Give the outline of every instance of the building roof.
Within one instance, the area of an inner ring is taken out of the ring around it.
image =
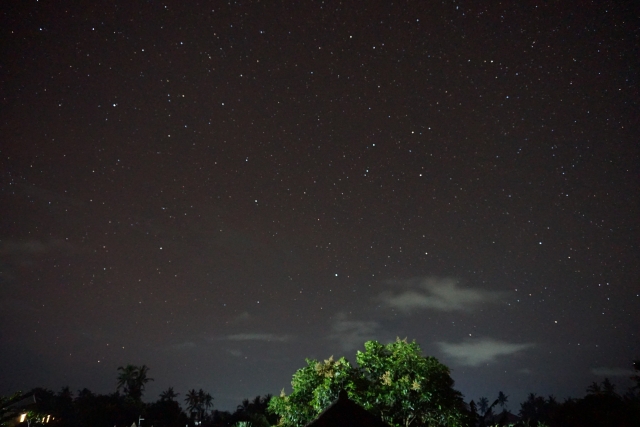
[[[346,391],[340,391],[339,398],[322,411],[315,420],[311,421],[306,427],[390,427],[373,414],[372,414],[348,398]]]

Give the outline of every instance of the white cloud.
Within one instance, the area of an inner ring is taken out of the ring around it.
[[[477,366],[494,361],[500,356],[505,356],[514,354],[535,346],[535,344],[531,343],[518,344],[501,341],[490,338],[484,338],[475,340],[466,340],[460,343],[456,343],[438,342],[440,350],[447,355],[454,358],[459,364],[467,366]]]
[[[292,337],[289,335],[281,335],[262,333],[242,333],[240,334],[229,335],[225,337],[226,340],[235,341],[265,341],[269,342],[273,341],[278,342],[284,342],[289,341]]]
[[[376,334],[380,327],[378,323],[374,321],[352,320],[348,320],[345,314],[338,314],[332,325],[332,333],[328,338],[338,341],[344,351],[349,351],[362,346],[367,341],[375,338]]]
[[[428,309],[443,311],[469,311],[483,304],[498,301],[503,293],[459,286],[458,282],[451,278],[430,278],[408,281],[404,284],[412,288],[396,293],[386,292],[378,296],[387,306],[408,313],[415,310]]]
[[[591,369],[591,371],[594,375],[604,377],[629,377],[635,374],[634,370],[628,369],[620,368],[600,367]]]

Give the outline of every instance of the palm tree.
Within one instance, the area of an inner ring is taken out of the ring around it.
[[[138,375],[136,381],[136,390],[139,395],[138,400],[142,399],[141,398],[147,383],[155,379],[148,377],[148,372],[150,368],[145,365],[141,365],[143,366],[138,367]]]
[[[205,393],[203,403],[204,404],[205,412],[210,410],[213,406],[213,398],[209,393]]]
[[[237,407],[237,412],[240,413],[249,413],[251,409],[251,404],[249,400],[249,399],[246,398],[242,400],[242,402]]]
[[[146,384],[154,379],[148,377],[149,368],[145,365],[139,367],[129,364],[124,367],[121,366],[117,368],[120,373],[118,377],[117,390],[123,389],[124,393],[129,397],[136,401],[140,401]]]
[[[137,375],[137,367],[133,365],[129,364],[124,367],[121,366],[116,369],[120,372],[118,376],[117,390],[123,389],[123,391],[127,396],[131,396],[132,394]]]
[[[505,407],[505,406],[508,401],[508,396],[506,395],[501,391],[499,391],[498,398],[498,403],[503,409],[504,411]]]
[[[185,402],[187,403],[187,407],[188,411],[192,414],[195,413],[193,412],[198,413],[200,405],[199,400],[198,392],[194,389],[188,391],[186,395]]]
[[[469,408],[471,413],[477,415],[477,405],[474,400],[471,400],[469,403]]]
[[[483,415],[485,414],[487,410],[489,405],[488,398],[484,397],[481,397],[478,401],[478,405],[477,405],[481,415]]]
[[[173,401],[178,397],[179,393],[175,393],[173,389],[173,387],[169,387],[166,391],[163,391],[160,395],[160,400],[163,401]]]
[[[198,394],[198,410],[199,420],[203,420],[204,418],[204,403],[206,394],[203,389],[199,389]]]

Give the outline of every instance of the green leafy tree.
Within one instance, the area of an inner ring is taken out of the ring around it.
[[[464,404],[461,393],[453,389],[454,382],[447,367],[433,357],[423,357],[417,343],[399,339],[385,346],[375,341],[365,342],[365,352],[358,352],[356,358],[363,375],[363,380],[367,387],[364,394],[355,394],[354,399],[366,409],[380,416],[387,423],[398,426],[408,426],[415,422],[419,425],[440,426],[458,426],[464,422]]]
[[[291,383],[293,390],[291,394],[287,396],[283,389],[280,395],[272,398],[269,403],[269,411],[280,416],[279,424],[285,426],[302,426],[313,420],[317,414],[335,399],[342,387],[346,390],[353,389],[354,380],[356,376],[356,371],[345,358],[334,360],[333,356],[323,362],[310,359],[306,359],[307,366],[298,370],[294,375]]]
[[[356,353],[358,368],[354,368],[345,358],[335,360],[331,357],[323,362],[307,359],[307,366],[297,371],[292,380],[292,393],[287,396],[283,391],[280,396],[272,398],[269,405],[270,410],[280,416],[280,426],[302,426],[315,418],[317,414],[337,398],[340,390],[345,390],[351,399],[392,426],[428,425],[433,426],[459,426],[465,423],[467,414],[461,394],[454,389],[448,368],[432,357],[423,357],[417,343],[399,340],[386,346],[375,341],[365,342],[365,351]]]

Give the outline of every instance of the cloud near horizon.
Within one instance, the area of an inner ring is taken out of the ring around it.
[[[532,343],[516,344],[490,338],[484,338],[473,340],[465,340],[460,343],[455,343],[439,342],[437,343],[443,353],[455,359],[455,361],[461,365],[473,367],[496,361],[497,357],[512,355],[533,347],[536,345]]]
[[[282,342],[290,341],[293,337],[289,335],[280,335],[264,333],[242,333],[240,334],[235,334],[224,337],[224,339],[231,341],[249,341]]]
[[[591,371],[594,375],[604,377],[630,377],[634,375],[635,371],[630,369],[620,368],[601,367],[591,368]]]
[[[430,309],[449,312],[454,311],[470,311],[479,306],[488,303],[497,302],[503,293],[499,292],[461,287],[454,278],[440,278],[430,277],[404,282],[411,288],[397,293],[385,292],[379,295],[379,299],[389,307],[407,313],[417,310]]]

